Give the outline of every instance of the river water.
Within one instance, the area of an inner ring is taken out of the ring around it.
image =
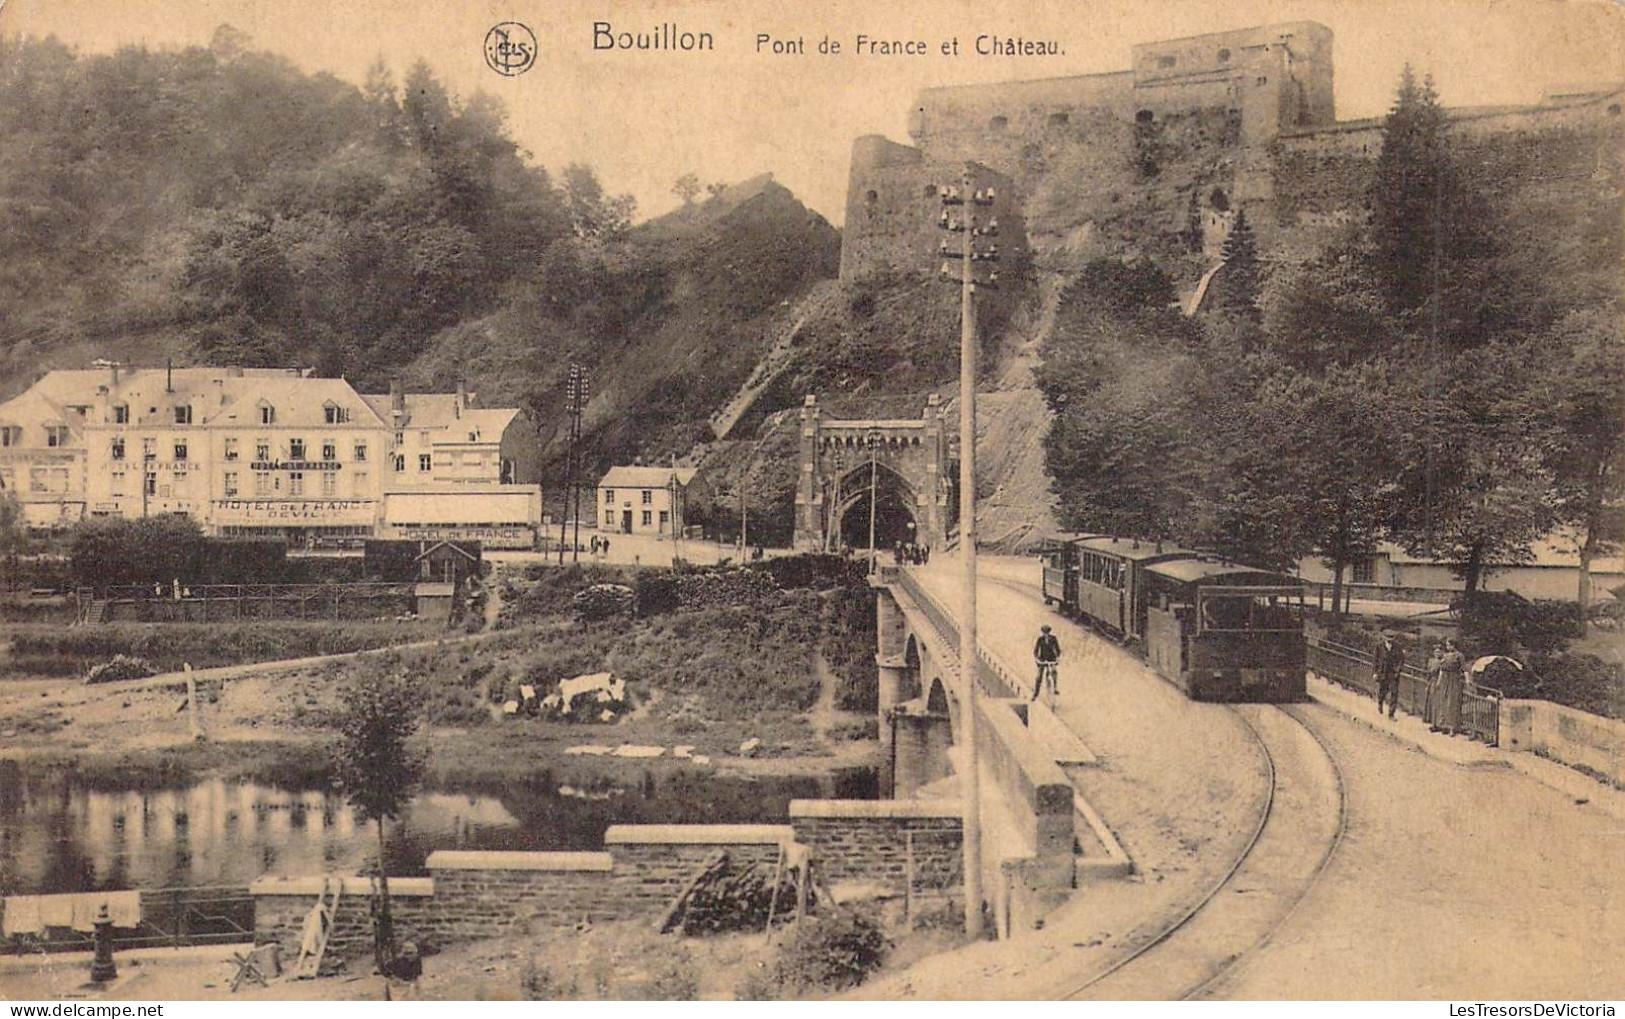
[[[239,780],[210,779],[168,789],[123,787],[100,776],[93,783],[69,772],[26,768],[0,760],[0,895],[246,884],[263,875],[314,875],[326,872],[353,872],[374,857],[377,830],[360,822],[341,796],[319,788],[288,788]],[[390,829],[386,851],[390,874],[422,874],[425,857],[438,849],[599,850],[604,829],[615,823],[740,823],[784,821],[789,801],[798,798],[874,798],[877,789],[873,770],[861,769],[824,777],[754,779],[687,772],[649,773],[633,787],[605,785],[584,789],[558,783],[546,770],[519,782],[441,783],[424,790]]]

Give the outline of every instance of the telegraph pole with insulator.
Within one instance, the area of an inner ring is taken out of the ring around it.
[[[572,426],[572,446],[579,450],[582,420],[584,408],[590,398],[590,370],[581,367],[573,403]],[[574,487],[573,509],[574,513],[574,525],[572,561],[578,563],[581,547],[579,536],[581,517],[581,497],[585,478],[578,478]]]
[[[999,259],[997,244],[987,239],[998,235],[997,219],[990,212],[985,223],[978,219],[977,210],[993,206],[996,196],[994,187],[977,188],[975,164],[967,164],[959,184],[944,184],[938,188],[942,207],[938,225],[948,233],[960,235],[957,247],[944,238],[937,253],[946,260],[960,260],[957,273],[951,261],[942,262],[941,277],[961,288],[959,538],[963,572],[959,638],[960,677],[965,753],[963,840],[966,934],[974,937],[982,932],[982,824],[979,783],[980,768],[977,734],[979,708],[976,674],[978,657],[977,614],[977,566],[975,496],[975,376],[979,350],[975,301],[978,288],[997,286],[998,273],[989,269],[980,281],[977,270]]]
[[[581,395],[584,383],[583,372],[579,365],[573,364],[568,369],[565,391],[565,404],[567,415],[566,483],[563,495],[560,527],[559,566],[564,564],[572,496],[577,494],[575,472],[579,431]],[[577,533],[579,537],[579,499],[577,499]]]

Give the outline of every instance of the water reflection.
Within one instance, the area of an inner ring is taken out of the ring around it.
[[[105,780],[89,784],[73,774],[0,762],[0,894],[245,884],[264,874],[292,875],[355,871],[375,853],[376,829],[361,823],[342,797],[321,789],[295,789],[217,778],[174,789],[110,788]],[[609,824],[687,821],[717,823],[783,821],[790,798],[874,797],[874,774],[866,770],[827,778],[731,779],[681,772],[646,778],[632,787],[559,783],[545,770],[518,782],[448,783],[420,794],[390,833],[386,849],[392,874],[422,873],[423,860],[435,849],[597,849]]]

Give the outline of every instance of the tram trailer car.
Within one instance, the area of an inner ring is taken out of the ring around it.
[[[1302,586],[1294,578],[1192,551],[1132,540],[1102,536],[1079,539],[1051,554],[1043,569],[1044,600],[1135,649],[1158,673],[1196,700],[1288,702],[1306,697]]]

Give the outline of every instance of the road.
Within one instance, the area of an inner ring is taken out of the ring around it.
[[[1035,561],[985,556],[978,596],[983,642],[1025,676],[1040,622],[1054,626],[1064,645],[1058,712],[1096,750],[1101,766],[1071,771],[1074,781],[1115,830],[1139,868],[1137,881],[1085,888],[1041,930],[1002,949],[978,946],[925,963],[882,993],[965,997],[964,973],[977,972],[982,992],[1007,997],[1421,998],[1436,999],[1619,998],[1625,990],[1618,959],[1625,942],[1625,869],[1619,867],[1625,834],[1615,819],[1510,769],[1455,766],[1314,703],[1287,708],[1193,704],[1123,651],[1043,607]],[[919,574],[945,605],[956,602],[957,563],[945,556]]]

